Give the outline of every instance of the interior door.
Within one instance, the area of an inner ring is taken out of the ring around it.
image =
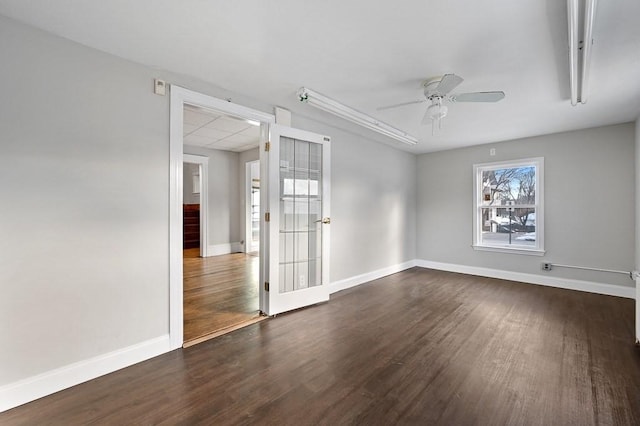
[[[267,263],[265,290],[266,295],[263,309],[269,316],[328,300],[329,268],[330,181],[330,138],[309,132],[271,124],[269,134],[269,150],[263,153],[267,158],[268,169],[264,175],[268,184],[267,205],[264,210],[267,242],[269,253]]]

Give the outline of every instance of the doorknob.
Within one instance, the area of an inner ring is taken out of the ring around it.
[[[331,221],[329,217],[326,217],[320,220],[317,220],[315,221],[316,223],[321,222],[324,224],[330,224]]]

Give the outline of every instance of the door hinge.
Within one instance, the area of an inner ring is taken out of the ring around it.
[[[270,214],[271,213],[267,212],[265,214],[265,222],[270,222]]]
[[[270,151],[270,143],[268,140],[265,144],[265,151],[268,151],[266,152]]]
[[[269,289],[269,282],[265,282],[264,285],[265,291],[267,291],[268,293]]]

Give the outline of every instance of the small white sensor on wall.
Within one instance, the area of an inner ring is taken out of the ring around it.
[[[163,96],[166,94],[166,83],[164,80],[158,79],[154,79],[154,93],[158,95]]]

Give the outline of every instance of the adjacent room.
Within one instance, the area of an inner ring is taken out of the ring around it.
[[[200,2],[0,0],[0,88],[0,179],[4,205],[0,212],[0,424],[593,424],[640,425],[640,78],[640,2],[571,0],[553,2],[381,1]]]
[[[192,105],[185,105],[183,112],[183,253],[183,301],[184,347],[189,346],[259,320],[258,282],[260,217],[259,206],[259,172],[258,147],[260,140],[259,123],[241,119]]]

